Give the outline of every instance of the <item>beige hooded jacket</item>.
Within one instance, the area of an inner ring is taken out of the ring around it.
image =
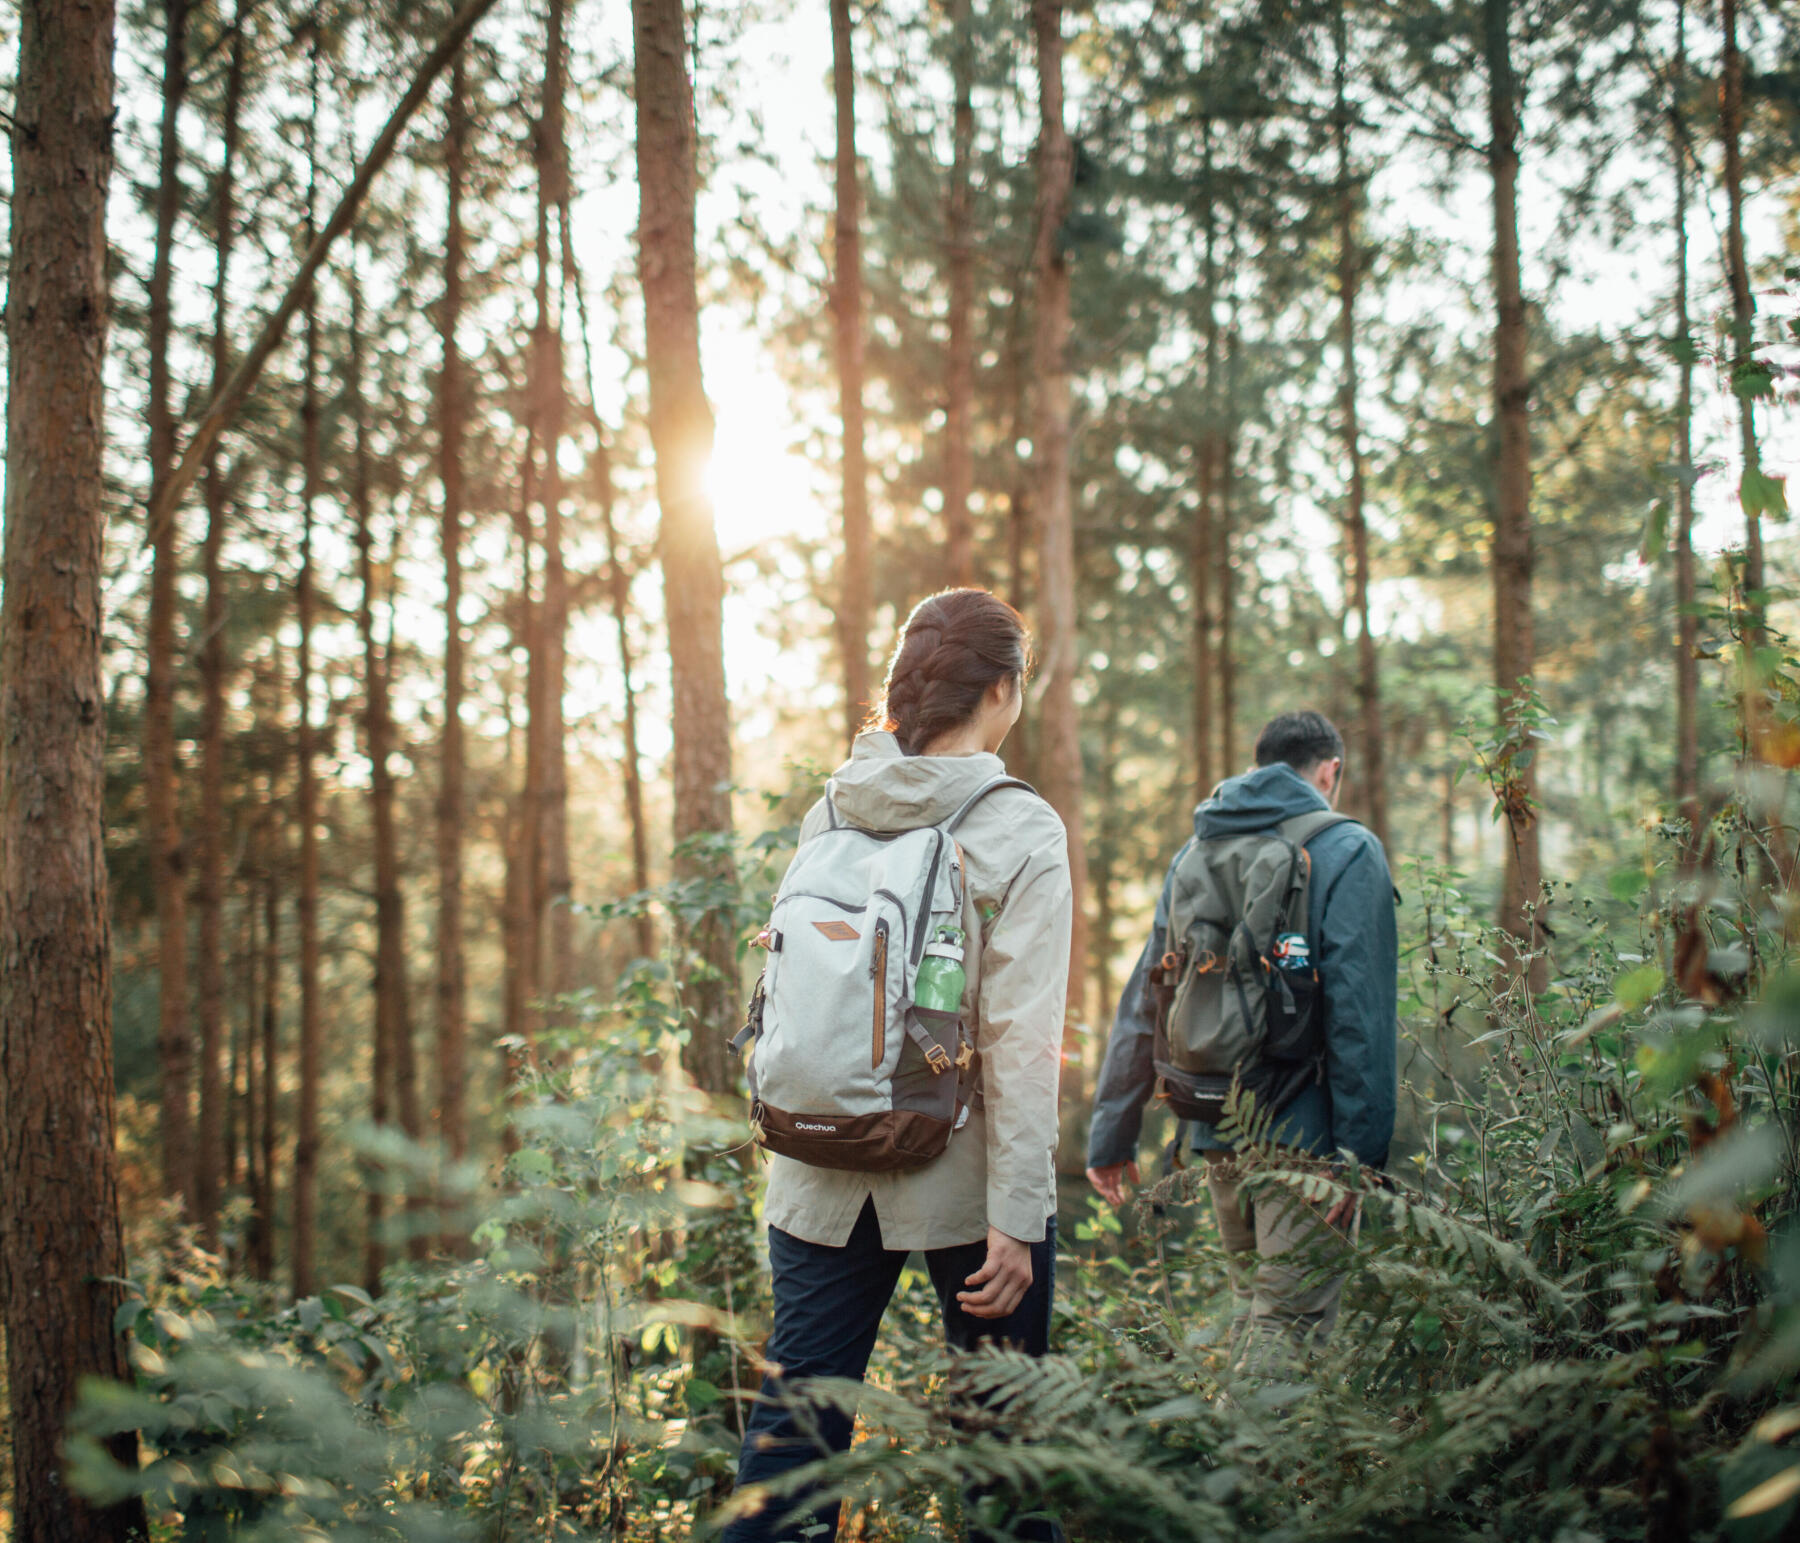
[[[921,1168],[895,1173],[860,1173],[816,1167],[771,1154],[765,1214],[767,1222],[810,1243],[844,1246],[866,1199],[872,1196],[886,1249],[933,1249],[983,1240],[990,1224],[1022,1242],[1040,1242],[1055,1206],[1053,1156],[1057,1138],[1058,1083],[1072,920],[1072,897],[1064,825],[1048,804],[1022,788],[993,792],[972,810],[956,833],[965,871],[966,983],[962,1011],[982,1058],[981,1096],[943,1155]],[[920,827],[945,819],[982,785],[1006,773],[997,754],[905,757],[890,732],[860,734],[850,759],[829,779],[828,790],[842,820],[883,832]],[[826,826],[823,800],[809,812],[800,832],[803,842]]]

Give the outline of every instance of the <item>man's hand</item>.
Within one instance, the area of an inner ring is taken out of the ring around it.
[[[1033,1280],[1031,1246],[989,1226],[986,1261],[980,1269],[966,1278],[965,1285],[972,1289],[958,1292],[957,1299],[963,1310],[971,1316],[986,1319],[1005,1318],[1016,1309]]]
[[[1087,1178],[1095,1190],[1115,1208],[1124,1204],[1123,1179],[1135,1185],[1139,1182],[1139,1169],[1135,1160],[1098,1168],[1087,1168]]]
[[[1326,1225],[1341,1231],[1350,1223],[1355,1214],[1361,1198],[1359,1194],[1353,1192],[1346,1195],[1332,1206],[1326,1213],[1324,1218]]]

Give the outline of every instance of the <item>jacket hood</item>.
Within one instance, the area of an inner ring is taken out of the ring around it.
[[[1000,756],[986,752],[955,756],[904,756],[893,733],[873,730],[857,736],[851,757],[828,779],[827,792],[842,819],[866,829],[884,831],[912,829],[935,824],[949,817],[981,786],[1007,773]]]
[[[1321,793],[1287,764],[1278,762],[1226,780],[1195,810],[1195,832],[1200,839],[1247,834],[1267,830],[1296,815],[1329,809],[1330,805]]]

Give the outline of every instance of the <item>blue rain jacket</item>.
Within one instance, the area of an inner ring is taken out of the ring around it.
[[[1385,1165],[1394,1127],[1397,1084],[1397,935],[1394,892],[1384,851],[1373,833],[1358,823],[1342,822],[1323,830],[1306,845],[1313,862],[1309,896],[1309,933],[1320,973],[1325,1003],[1325,1079],[1309,1085],[1282,1111],[1275,1128],[1278,1141],[1324,1156],[1347,1150],[1366,1166]],[[1143,1110],[1153,1091],[1153,1009],[1149,975],[1167,948],[1171,882],[1165,879],[1150,937],[1120,998],[1096,1093],[1087,1146],[1089,1167],[1107,1167],[1137,1158]],[[1283,762],[1224,781],[1195,812],[1195,840],[1267,830],[1296,815],[1329,807],[1320,792]],[[1227,1147],[1209,1124],[1182,1122],[1191,1147],[1203,1150]]]

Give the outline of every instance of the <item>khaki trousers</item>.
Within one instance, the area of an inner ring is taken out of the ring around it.
[[[1322,1212],[1295,1195],[1264,1189],[1254,1200],[1240,1191],[1240,1172],[1234,1157],[1207,1158],[1205,1174],[1227,1259],[1234,1299],[1231,1345],[1234,1360],[1242,1367],[1286,1358],[1329,1336],[1338,1316],[1344,1279],[1341,1267],[1349,1240],[1325,1223]]]

